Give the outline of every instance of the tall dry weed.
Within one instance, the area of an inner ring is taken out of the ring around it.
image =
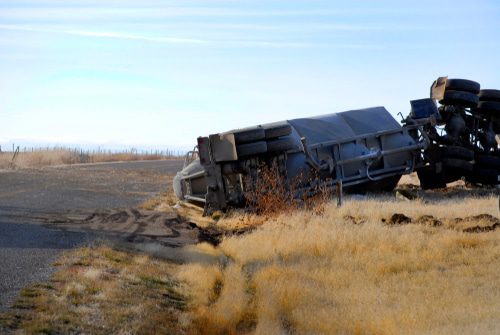
[[[252,186],[245,193],[245,197],[247,204],[247,208],[256,213],[265,217],[274,217],[286,213],[291,213],[300,209],[307,209],[317,213],[324,211],[324,206],[331,198],[333,193],[331,188],[326,186],[325,182],[320,181],[319,178],[311,178],[305,182],[302,173],[293,178],[287,177],[286,173],[282,172],[276,163],[269,165],[265,165],[259,168],[258,177],[252,180],[248,179],[246,184]]]

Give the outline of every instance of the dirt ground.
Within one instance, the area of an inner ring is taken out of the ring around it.
[[[182,167],[182,161],[167,160],[84,165],[61,167],[50,167],[39,169],[0,170],[0,310],[9,306],[21,288],[34,282],[46,280],[54,270],[51,265],[62,251],[85,245],[96,239],[118,237],[126,240],[132,234],[144,236],[145,239],[159,239],[158,229],[143,229],[139,221],[130,227],[130,216],[135,218],[136,212],[122,210],[136,207],[146,200],[168,190],[171,184],[172,175]],[[175,227],[182,226],[176,217],[167,215],[153,220],[165,222]],[[183,229],[165,227],[164,236]],[[114,225],[102,224],[108,218]],[[78,224],[68,225],[70,221]],[[94,214],[92,219],[85,220]],[[192,236],[187,233],[181,236]]]

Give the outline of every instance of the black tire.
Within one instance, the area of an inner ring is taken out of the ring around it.
[[[448,79],[446,83],[446,90],[463,91],[469,92],[474,94],[478,94],[480,91],[480,84],[474,81],[463,79]]]
[[[264,141],[258,141],[260,142],[256,142],[238,145],[236,148],[237,148],[237,153],[239,157],[243,157],[255,155],[262,154],[267,152],[267,143]]]
[[[276,139],[268,141],[267,144],[268,152],[286,151],[291,149],[295,149],[298,147],[297,146],[294,140],[290,137],[283,137],[285,138]]]
[[[487,169],[491,169],[495,170],[500,171],[500,157],[491,156],[485,155],[477,155],[476,158],[476,163],[478,167]]]
[[[491,101],[500,102],[500,90],[490,89],[484,89],[480,91],[478,95],[480,101]]]
[[[468,161],[460,159],[452,158],[443,158],[442,161],[443,167],[453,173],[456,170],[469,173],[470,172],[472,172],[474,167],[473,164]]]
[[[482,101],[478,103],[478,110],[482,112],[491,113],[500,113],[500,102],[488,101]]]
[[[498,121],[493,123],[493,130],[496,134],[500,134],[500,120]]]
[[[476,107],[479,101],[479,99],[476,94],[464,91],[459,91],[449,90],[444,93],[443,99],[439,101],[442,105],[456,105],[466,107]]]
[[[494,185],[499,185],[500,183],[500,171],[498,170],[482,168],[475,167],[477,168],[474,170],[474,174],[466,178],[467,181],[473,183],[473,184]]]
[[[417,174],[420,181],[421,188],[424,190],[444,188],[447,186],[443,179],[441,174],[437,174],[432,167],[425,167],[417,170]]]
[[[443,157],[450,158],[456,158],[468,161],[470,161],[474,160],[474,151],[463,147],[457,146],[447,146],[441,148],[441,153]]]
[[[442,172],[441,173],[441,177],[445,184],[451,183],[459,180],[465,175],[470,175],[470,172],[461,171],[461,170],[454,168],[451,169],[449,168],[444,167]]]
[[[244,130],[235,132],[234,135],[236,144],[245,143],[255,142],[258,141],[265,139],[265,132],[263,128],[256,128],[254,129]]]
[[[289,135],[292,131],[291,126],[289,125],[283,125],[274,127],[266,129],[265,130],[265,138],[268,139],[272,139],[280,137]]]

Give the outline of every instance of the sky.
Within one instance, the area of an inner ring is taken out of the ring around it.
[[[14,143],[38,146],[52,145],[122,147],[185,150],[195,145],[198,136],[269,122],[383,105],[395,116],[409,113],[409,100],[428,97],[430,84],[439,76],[473,79],[481,83],[483,88],[500,88],[500,1],[427,1],[416,1],[236,0],[120,0],[39,0],[0,1],[0,145],[8,146]]]

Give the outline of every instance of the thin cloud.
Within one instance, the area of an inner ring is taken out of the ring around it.
[[[305,22],[299,25],[286,23],[284,24],[252,24],[230,23],[206,23],[190,24],[190,27],[195,27],[201,29],[217,29],[222,30],[226,29],[248,31],[263,31],[289,33],[294,32],[305,32],[309,33],[316,32],[361,32],[384,31],[435,31],[437,27],[430,27],[423,24],[421,25],[412,25],[399,23],[387,24],[376,24],[372,25],[358,24],[320,24],[312,22],[310,23]],[[168,24],[164,24],[152,23],[151,26],[169,26]],[[442,30],[450,29],[452,28],[440,26],[439,29]]]
[[[352,49],[375,50],[381,50],[385,48],[381,45],[365,44],[352,44],[330,43],[318,43],[296,42],[284,42],[262,41],[254,40],[256,41],[247,40],[243,41],[227,41],[225,45],[246,47],[263,48],[295,48],[299,49],[306,48],[316,48],[339,49]]]
[[[199,44],[208,44],[211,42],[206,40],[186,38],[168,37],[151,37],[139,35],[119,33],[113,32],[95,32],[91,31],[71,30],[67,30],[63,32],[66,34],[81,36],[100,37],[121,39],[132,40],[139,40],[151,42],[168,43],[176,43]]]
[[[171,37],[154,37],[139,35],[122,33],[112,32],[101,32],[77,30],[57,29],[24,26],[12,25],[0,25],[0,29],[6,30],[21,31],[40,33],[62,34],[87,37],[108,38],[127,40],[135,40],[151,42],[163,43],[186,44],[209,44],[210,41],[198,39]]]
[[[76,36],[98,38],[107,38],[124,40],[143,41],[155,43],[183,44],[202,45],[215,45],[221,47],[237,47],[260,48],[322,48],[345,49],[381,49],[380,45],[354,44],[310,43],[306,42],[249,40],[212,40],[172,37],[155,37],[133,34],[114,32],[103,32],[79,30],[67,29],[60,29],[13,25],[4,25],[0,24],[0,30],[22,31],[29,32],[39,33],[62,34]]]

